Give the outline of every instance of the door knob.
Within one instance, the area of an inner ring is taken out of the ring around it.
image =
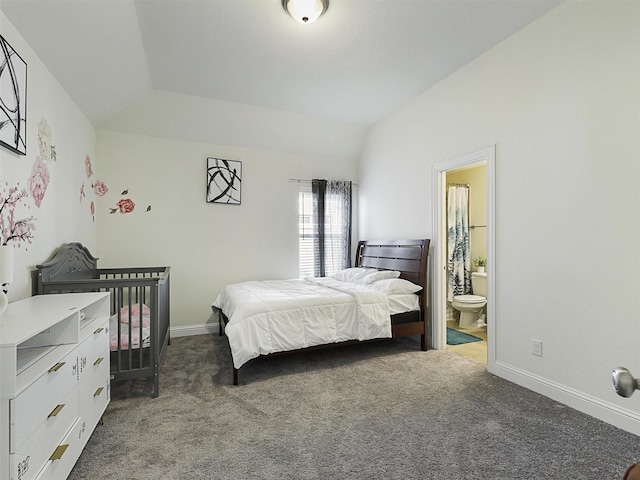
[[[625,397],[629,397],[633,394],[635,390],[640,389],[640,380],[633,377],[629,370],[624,367],[616,367],[612,373],[612,379],[614,388],[619,395]]]

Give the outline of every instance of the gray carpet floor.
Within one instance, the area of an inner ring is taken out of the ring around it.
[[[111,403],[69,478],[78,479],[557,479],[621,479],[626,467],[640,459],[640,438],[487,373],[483,365],[448,351],[421,351],[412,339],[382,341],[308,353],[257,359],[240,369],[240,386],[232,387],[230,353],[225,339],[216,334],[173,339],[162,367],[160,398],[149,398],[150,384],[143,380],[113,385]]]

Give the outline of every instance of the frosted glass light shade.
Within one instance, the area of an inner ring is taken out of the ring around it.
[[[329,0],[282,0],[283,7],[297,22],[305,24],[313,23],[325,12],[328,7]]]
[[[14,258],[14,249],[12,245],[2,245],[0,248],[0,284],[10,283],[13,282]]]

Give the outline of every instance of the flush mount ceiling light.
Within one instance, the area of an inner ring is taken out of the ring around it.
[[[309,24],[314,22],[328,9],[329,0],[282,0],[282,6],[298,23]]]

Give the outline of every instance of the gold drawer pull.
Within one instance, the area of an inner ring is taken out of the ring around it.
[[[57,416],[58,414],[62,409],[65,405],[66,404],[58,404],[54,409],[48,416],[48,418]]]
[[[94,394],[94,398],[95,396],[99,396],[102,392],[104,388],[105,387],[99,387]]]
[[[51,456],[49,460],[53,461],[61,459],[66,450],[69,446],[69,444],[65,444],[63,445],[59,445],[56,449]]]
[[[104,359],[104,357],[99,357],[99,359],[98,357],[94,363],[94,365],[99,365]]]
[[[99,328],[94,331],[94,334],[102,333],[101,332],[105,329],[102,327]]]
[[[65,362],[59,362],[49,369],[48,372],[50,373],[58,371],[61,367],[65,365]]]

